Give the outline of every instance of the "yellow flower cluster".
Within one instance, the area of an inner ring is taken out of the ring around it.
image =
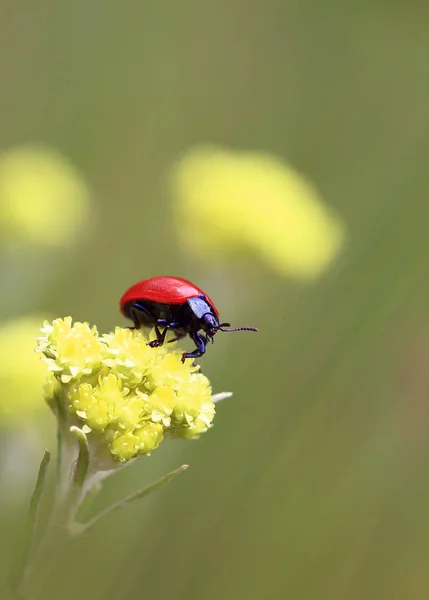
[[[255,152],[234,152],[220,148],[200,147],[189,151],[177,165],[173,172],[172,179],[177,230],[181,245],[194,256],[204,256],[204,260],[227,260],[244,252],[258,255],[266,264],[282,275],[304,280],[310,280],[322,274],[338,255],[345,239],[345,226],[341,219],[325,204],[312,184],[288,164],[273,155]]]
[[[182,365],[180,352],[171,344],[151,349],[147,344],[148,340],[139,332],[118,327],[110,334],[100,336],[96,328],[84,323],[73,323],[70,316],[50,323],[45,322],[38,343],[38,351],[42,352],[50,375],[44,392],[49,405],[54,406],[59,387],[62,388],[71,425],[76,423],[87,434],[89,443],[93,439],[98,444],[106,442],[112,456],[119,461],[127,461],[141,454],[147,454],[154,450],[166,436],[194,438],[210,428],[215,414],[215,408],[211,398],[211,388],[208,379],[189,361]]]

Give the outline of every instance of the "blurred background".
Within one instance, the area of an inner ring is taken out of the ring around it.
[[[66,560],[60,561],[45,598],[151,598],[198,599],[275,598],[347,600],[427,599],[429,592],[429,365],[428,202],[429,9],[423,2],[280,0],[118,2],[93,0],[21,2],[0,1],[0,526],[0,569],[5,576],[15,547],[44,446],[55,448],[54,420],[41,399],[43,371],[31,352],[41,319],[69,315],[96,324],[101,332],[126,323],[117,310],[119,297],[135,281],[160,274],[175,274],[192,280],[214,298],[223,320],[260,327],[259,334],[220,334],[200,363],[216,392],[231,390],[234,398],[219,404],[214,428],[198,441],[166,444],[109,480],[94,509],[100,508],[185,462],[192,467],[160,493],[113,516],[72,547]]]

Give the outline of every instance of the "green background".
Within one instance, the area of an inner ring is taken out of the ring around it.
[[[92,232],[74,249],[47,260],[2,258],[0,317],[4,319],[37,310],[94,322],[102,332],[124,322],[117,309],[118,297],[136,280],[159,274],[176,274],[193,280],[215,298],[223,319],[259,326],[261,333],[219,336],[201,363],[216,391],[234,390],[234,398],[219,405],[214,429],[197,442],[170,442],[110,480],[97,502],[98,508],[185,462],[192,467],[161,493],[118,514],[76,544],[58,564],[45,598],[255,599],[400,600],[425,599],[429,596],[429,369],[428,200],[429,6],[420,1],[217,0],[139,1],[86,0],[22,2],[0,1],[0,150],[22,143],[43,142],[59,149],[82,169],[95,195]],[[286,159],[308,176],[348,225],[348,243],[337,265],[320,281],[305,286],[278,277],[255,260],[232,262],[213,272],[200,257],[182,254],[176,242],[166,175],[173,161],[192,145],[206,142],[229,147],[270,151]],[[54,423],[47,410],[33,426],[43,432],[27,460],[19,432],[1,428],[2,465],[0,559],[6,573],[44,444],[52,443]],[[20,470],[32,466],[11,503],[6,464]]]

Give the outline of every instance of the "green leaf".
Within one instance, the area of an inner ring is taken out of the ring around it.
[[[151,484],[135,493],[128,496],[107,508],[86,523],[85,524],[73,523],[71,531],[73,535],[80,535],[88,531],[101,520],[105,518],[115,511],[120,509],[132,502],[144,498],[168,484],[171,480],[185,471],[189,466],[185,464],[170,472]]]

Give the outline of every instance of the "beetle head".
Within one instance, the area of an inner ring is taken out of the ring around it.
[[[242,331],[258,331],[258,329],[254,327],[248,327],[230,328],[230,323],[220,323],[216,316],[210,313],[206,313],[203,317],[201,321],[202,328],[206,333],[208,338],[211,338],[213,343],[213,338],[215,334],[219,331],[225,332]]]
[[[218,318],[214,314],[210,313],[203,314],[201,321],[201,327],[205,332],[208,338],[211,338],[213,342],[214,335],[216,334],[220,327]]]

